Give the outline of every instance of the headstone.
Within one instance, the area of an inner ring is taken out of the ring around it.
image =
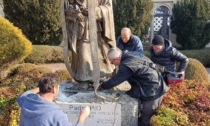
[[[125,94],[125,91],[113,91],[108,90],[100,92],[98,92],[104,95],[112,95],[117,92],[121,94],[119,99],[115,102],[110,102],[99,98],[95,96],[93,91],[79,92],[81,93],[72,94],[68,92],[65,91],[68,89],[73,85],[66,83],[63,82],[60,86],[60,88],[56,102],[68,116],[70,122],[75,123],[77,121],[81,107],[90,106],[91,111],[89,117],[87,117],[84,123],[85,126],[138,126],[138,101],[135,99]]]

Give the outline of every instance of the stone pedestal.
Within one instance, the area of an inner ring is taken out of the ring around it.
[[[117,90],[115,91],[111,90],[107,90],[99,92],[100,94],[105,95],[113,95],[118,92],[119,94],[120,92],[120,98],[115,102],[111,102],[98,98],[95,96],[93,91],[82,92],[76,93],[70,93],[68,92],[68,88],[72,86],[71,84],[61,83],[60,88],[58,96],[56,100],[56,102],[68,116],[69,117],[69,121],[73,123],[76,123],[80,111],[82,107],[89,106],[90,106],[91,111],[89,116],[86,120],[84,124],[86,126],[138,126],[138,101],[125,94],[125,91]]]

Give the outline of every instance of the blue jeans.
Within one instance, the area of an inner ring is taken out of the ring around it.
[[[141,102],[142,106],[143,107],[138,109],[140,109],[141,116],[140,117],[139,123],[139,126],[150,126],[150,120],[155,111],[158,107],[160,107],[163,97],[163,96],[160,97],[154,100],[150,101]]]

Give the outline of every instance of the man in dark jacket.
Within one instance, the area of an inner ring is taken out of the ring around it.
[[[155,63],[165,67],[167,71],[175,72],[176,70],[176,61],[180,62],[180,64],[178,68],[178,72],[182,72],[185,71],[186,67],[188,66],[188,62],[189,62],[188,58],[176,49],[173,46],[172,48],[172,43],[168,40],[163,38],[161,35],[158,35],[154,37],[152,41],[152,46],[150,50],[151,58],[151,60]]]
[[[140,125],[143,126],[149,126],[150,124],[150,120],[156,108],[160,106],[164,93],[165,93],[169,90],[169,86],[165,83],[160,73],[155,70],[147,65],[141,64],[142,59],[143,60],[149,63],[152,63],[152,61],[142,54],[139,55],[139,53],[135,51],[127,51],[123,52],[119,49],[117,48],[113,48],[109,50],[107,55],[112,64],[119,66],[117,73],[108,80],[102,83],[101,86],[102,89],[108,89],[118,85],[123,82],[127,80],[130,84],[131,85],[131,89],[129,91],[125,92],[132,97],[137,98],[140,100],[143,107],[141,110]]]
[[[141,41],[139,37],[135,35],[132,35],[130,28],[124,27],[123,29],[122,27],[121,34],[122,35],[117,38],[117,47],[123,51],[127,50],[130,51],[136,51],[142,53],[143,53],[143,46]]]
[[[59,89],[59,81],[57,75],[53,73],[47,73],[49,74],[45,74],[42,78],[41,77],[38,84],[39,88],[36,88],[32,90],[27,91],[20,95],[17,99],[18,103],[21,108],[20,122],[19,125],[22,126],[71,126],[74,124],[71,124],[68,120],[67,114],[64,113],[59,106],[54,103],[53,101],[56,97],[58,93]],[[77,124],[75,125],[77,126],[83,126],[85,119],[89,114],[90,113],[90,109],[91,108],[87,107],[81,110]]]

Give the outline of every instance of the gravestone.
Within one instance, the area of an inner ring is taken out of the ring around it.
[[[93,91],[88,91],[76,93],[70,93],[69,94],[68,89],[73,85],[65,82],[61,82],[60,89],[57,97],[56,102],[67,115],[68,115],[69,121],[75,124],[76,123],[81,109],[86,106],[89,106],[91,110],[89,115],[86,119],[84,123],[85,126],[138,126],[138,101],[135,99],[125,94],[125,91],[119,90],[118,91],[108,90],[98,92],[104,95],[112,95],[117,92],[120,93],[120,97],[118,101],[112,102],[107,101],[99,98],[95,96]]]

